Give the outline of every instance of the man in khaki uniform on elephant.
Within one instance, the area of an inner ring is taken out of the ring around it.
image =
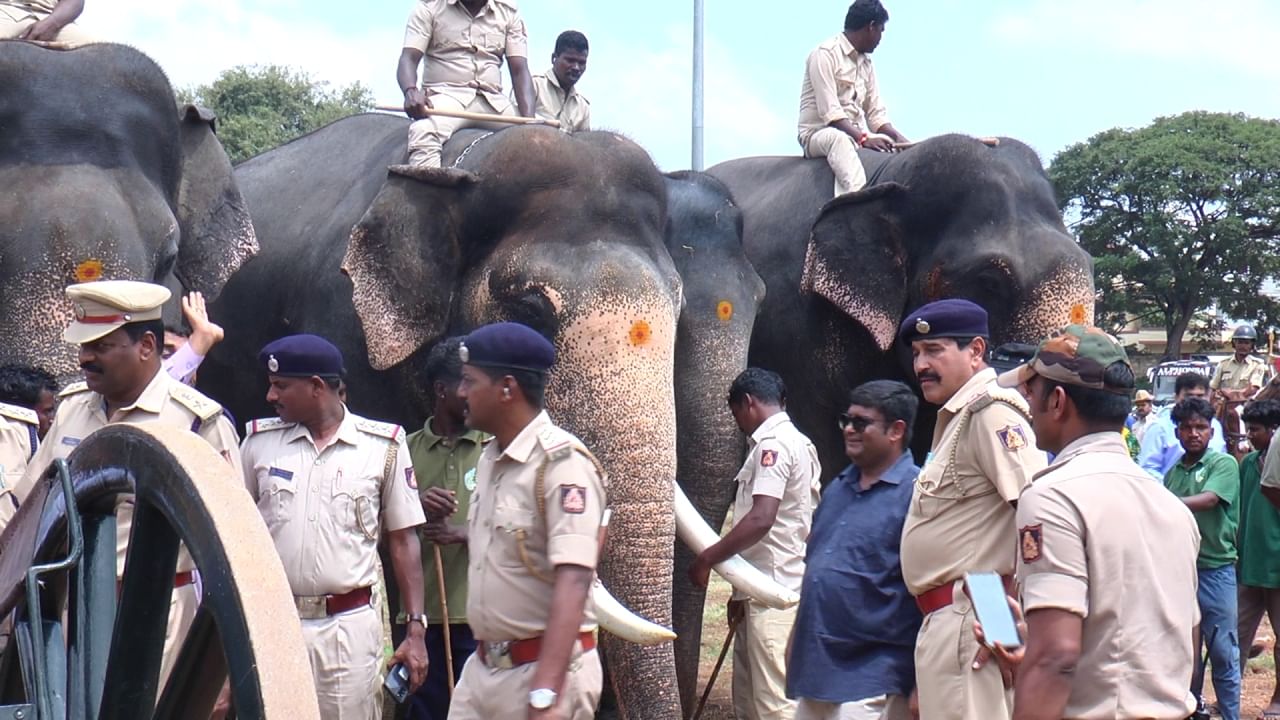
[[[58,42],[73,46],[95,42],[94,38],[83,31],[75,21],[83,11],[85,0],[0,0],[0,39],[19,39],[46,42]]]
[[[940,406],[930,453],[917,481],[903,531],[901,550],[903,577],[924,617],[916,647],[915,660],[920,717],[932,720],[1008,720],[1012,703],[999,667],[979,645],[972,631],[974,612],[962,587],[965,572],[998,572],[1011,590],[1016,534],[1014,504],[1035,473],[1046,467],[1046,455],[1037,449],[1025,399],[1018,392],[997,387],[995,371],[984,362],[989,334],[987,312],[968,300],[949,299],[930,303],[907,315],[899,331],[899,339],[911,345],[915,372],[925,400]]]
[[[589,51],[588,39],[578,31],[568,30],[558,36],[552,58],[552,66],[544,73],[533,77],[536,100],[536,116],[544,120],[558,121],[562,130],[571,133],[590,130],[590,102],[580,91],[577,86],[586,69]]]
[[[527,60],[527,33],[515,0],[416,0],[407,25],[404,43],[396,77],[404,93],[405,112],[416,121],[409,127],[409,164],[421,167],[441,167],[441,148],[454,132],[465,127],[500,129],[505,125],[464,119],[427,115],[427,109],[534,117],[535,95]],[[515,105],[502,92],[501,68],[504,59],[508,62],[514,90]],[[418,68],[425,56],[426,63],[419,88]]]

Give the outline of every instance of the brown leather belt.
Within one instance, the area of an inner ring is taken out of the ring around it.
[[[941,585],[923,593],[915,598],[916,603],[921,612],[925,616],[951,605],[954,601],[954,591],[955,581]],[[1012,578],[1008,576],[1001,576],[1002,583],[1007,590],[1012,586]]]
[[[294,596],[295,602],[300,619],[320,619],[370,605],[372,601],[372,591],[370,587],[362,587],[343,594],[319,596]]]
[[[183,572],[180,572],[175,575],[174,587],[175,589],[184,587],[194,583],[194,571],[187,571]]]
[[[542,637],[514,641],[480,642],[477,646],[477,653],[484,664],[493,669],[510,669],[537,661],[541,650]],[[593,632],[579,632],[578,640],[584,653],[593,650],[596,646],[595,636]]]

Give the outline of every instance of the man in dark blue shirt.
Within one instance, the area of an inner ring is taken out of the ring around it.
[[[806,565],[787,674],[787,696],[799,701],[795,720],[905,720],[908,716],[907,699],[914,687],[914,643],[923,619],[903,580],[900,564],[900,540],[918,470],[908,449],[919,400],[909,387],[896,381],[871,381],[853,390],[847,412],[839,420],[851,464],[827,486],[815,515],[807,546]]]

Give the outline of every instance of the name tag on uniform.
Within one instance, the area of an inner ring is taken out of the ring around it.
[[[291,481],[293,476],[293,472],[277,467],[271,467],[268,473],[268,477],[277,477],[287,481]]]
[[[61,440],[61,444],[74,447],[79,445],[82,439],[68,436],[64,436]]]

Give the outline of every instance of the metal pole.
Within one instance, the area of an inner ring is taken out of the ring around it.
[[[691,166],[693,170],[700,171],[704,169],[703,155],[704,147],[703,135],[704,125],[704,0],[694,0],[693,74],[692,91],[692,151]]]

